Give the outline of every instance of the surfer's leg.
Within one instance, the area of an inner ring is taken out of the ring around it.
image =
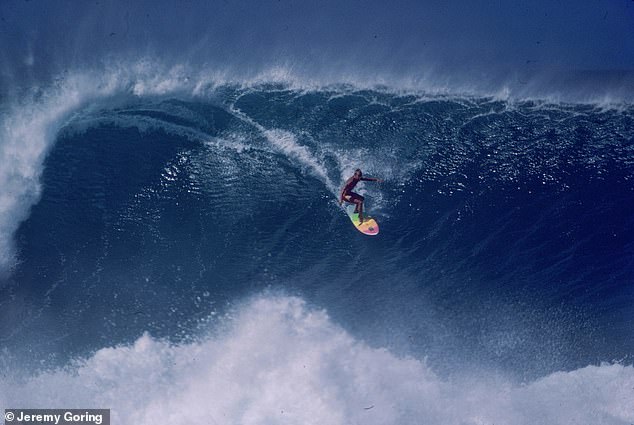
[[[354,204],[355,204],[355,208],[354,213],[359,213],[359,206],[362,205],[363,201],[364,201],[364,197],[360,195],[355,193],[351,193],[351,199]]]
[[[363,207],[364,197],[355,193],[352,193],[352,199],[355,204],[355,208],[354,212],[359,214],[359,219],[362,224],[363,220]]]

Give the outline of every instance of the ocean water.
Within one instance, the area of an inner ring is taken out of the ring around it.
[[[110,408],[113,424],[229,424],[630,425],[634,423],[634,57],[634,1],[529,2],[370,0],[295,2],[286,0],[228,1],[102,0],[91,2],[0,1],[0,408]],[[368,213],[380,222],[381,234],[369,238],[355,230],[337,202],[340,187],[356,168],[385,181],[360,183]]]
[[[214,82],[167,77],[161,80],[107,78],[95,85],[91,75],[71,77],[53,91],[5,109],[2,151],[0,334],[2,353],[0,407],[110,407],[115,423],[229,423],[526,424],[541,423],[628,424],[634,421],[634,267],[634,109],[629,105],[581,104],[337,85],[300,87],[292,81]],[[356,231],[336,202],[341,183],[357,168],[386,181],[359,185],[368,211],[381,224],[381,235],[370,239]]]

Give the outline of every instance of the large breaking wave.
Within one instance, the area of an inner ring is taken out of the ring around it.
[[[567,103],[510,96],[505,92],[487,96],[360,83],[329,85],[303,80],[282,68],[238,82],[225,75],[180,67],[163,69],[155,63],[141,62],[98,73],[69,74],[55,84],[4,107],[2,119],[0,231],[0,336],[4,349],[0,406],[108,406],[123,423],[154,423],[165,417],[185,423],[409,423],[426,419],[432,423],[628,423],[632,421],[632,285],[634,160],[631,104],[621,102]],[[383,226],[380,238],[370,241],[357,234],[334,202],[342,182],[356,167],[387,180],[383,186],[364,186],[369,210]],[[270,287],[293,296],[267,294]]]

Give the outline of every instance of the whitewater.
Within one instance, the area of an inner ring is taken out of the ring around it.
[[[559,372],[520,386],[494,374],[441,378],[422,360],[397,356],[382,348],[371,348],[332,323],[325,311],[309,309],[299,298],[269,295],[245,302],[214,336],[199,342],[175,345],[144,335],[129,345],[101,349],[89,358],[76,361],[62,369],[47,372],[4,388],[3,405],[16,405],[28,402],[30,407],[63,406],[112,406],[112,420],[118,423],[239,423],[376,424],[399,423],[471,424],[505,423],[522,424],[545,423],[566,423],[623,424],[632,420],[631,389],[634,382],[634,371],[631,366],[612,365],[590,366],[570,372]]]

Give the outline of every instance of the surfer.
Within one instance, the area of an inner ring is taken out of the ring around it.
[[[350,203],[355,204],[355,208],[354,213],[358,213],[360,223],[363,223],[363,207],[364,197],[352,191],[359,181],[367,181],[382,182],[382,180],[375,178],[364,178],[360,169],[356,169],[353,176],[347,180],[342,190],[339,203],[341,205],[344,201]]]

